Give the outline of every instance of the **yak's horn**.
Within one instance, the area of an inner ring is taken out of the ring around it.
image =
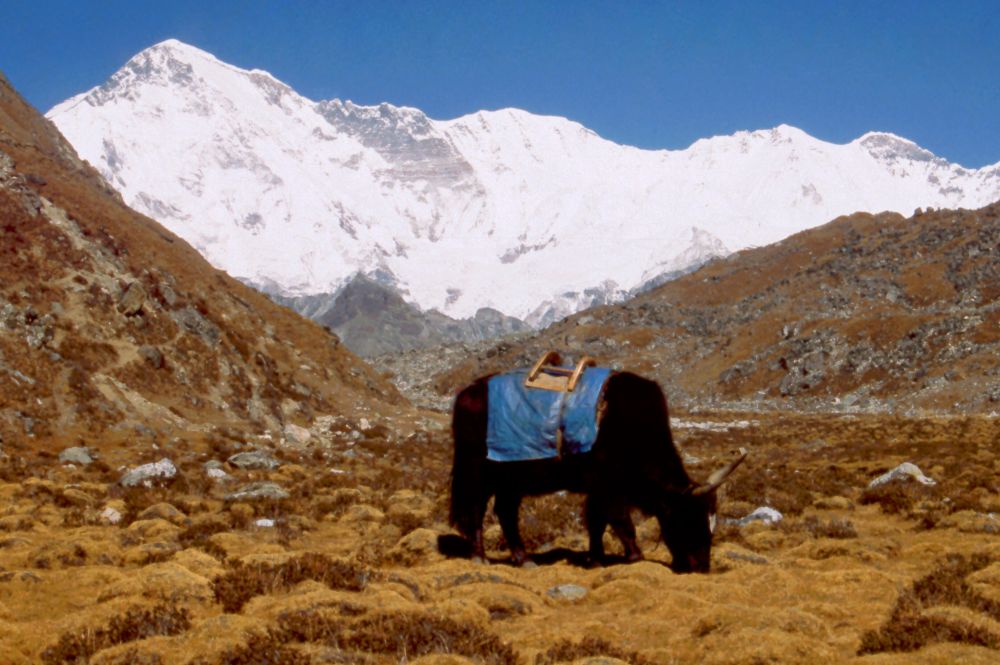
[[[713,473],[705,484],[697,487],[690,493],[695,496],[699,496],[717,490],[734,470],[743,462],[749,452],[746,449],[741,447],[738,451],[738,457],[725,466]]]

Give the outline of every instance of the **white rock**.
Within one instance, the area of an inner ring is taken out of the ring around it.
[[[936,481],[924,475],[922,471],[915,464],[908,462],[904,462],[893,469],[881,475],[870,482],[868,487],[873,488],[895,480],[906,481],[912,479],[922,484],[929,486],[936,485]]]
[[[587,594],[587,590],[582,586],[574,584],[561,584],[551,588],[546,592],[549,597],[559,600],[577,600],[582,598]]]
[[[311,437],[311,432],[306,428],[293,424],[287,424],[284,429],[284,437],[290,442],[294,444],[304,444],[308,442]]]
[[[741,519],[737,520],[737,524],[741,525],[745,525],[755,521],[760,521],[766,524],[775,524],[779,522],[783,519],[783,515],[775,509],[767,506],[763,506],[756,509]]]
[[[275,525],[275,520],[268,518],[260,518],[254,521],[254,525],[261,528],[273,528]]]
[[[122,516],[120,512],[114,508],[109,506],[104,508],[100,515],[101,520],[112,525],[118,524],[121,520]]]
[[[121,485],[128,487],[136,486],[141,484],[147,486],[151,485],[152,480],[158,478],[168,479],[174,477],[178,471],[175,466],[168,458],[164,458],[156,462],[142,465],[129,471],[123,475],[120,481]]]

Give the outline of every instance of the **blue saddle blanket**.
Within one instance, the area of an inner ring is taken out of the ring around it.
[[[524,385],[528,369],[517,370],[492,377],[488,384],[487,459],[495,461],[519,461],[552,458],[562,455],[588,452],[596,440],[598,432],[598,406],[611,371],[607,368],[586,368],[572,392],[560,392],[536,388],[529,388]]]

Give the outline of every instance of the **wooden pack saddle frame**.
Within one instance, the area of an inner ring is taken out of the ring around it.
[[[570,368],[561,366],[562,359],[559,353],[554,351],[550,351],[542,355],[529,372],[524,383],[525,387],[561,392],[573,392],[586,367],[596,367],[596,360],[588,356],[584,356],[577,364],[575,368]]]

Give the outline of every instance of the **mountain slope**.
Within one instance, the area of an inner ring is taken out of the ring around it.
[[[482,308],[472,317],[460,320],[451,318],[435,311],[423,312],[407,302],[392,288],[357,274],[336,293],[293,298],[272,294],[274,300],[307,316],[333,331],[349,349],[363,357],[367,357],[436,345],[448,342],[469,342],[486,340],[530,330],[525,323],[494,310]]]
[[[519,343],[504,342],[436,376],[439,394],[449,395],[476,376],[513,366],[527,366],[546,350],[559,349],[576,358],[586,355],[654,377],[665,386],[674,404],[689,410],[717,406],[750,410],[807,408],[904,411],[923,408],[949,412],[1000,412],[1000,203],[977,210],[935,211],[904,218],[894,214],[856,214],[795,235],[775,245],[744,251],[717,261],[621,305],[601,307],[577,314]]]
[[[236,425],[243,431],[280,433],[287,423],[307,423],[323,413],[357,417],[370,410],[396,409],[404,403],[398,393],[343,347],[335,336],[211,267],[192,247],[157,223],[127,208],[96,171],[81,161],[55,128],[22,100],[0,76],[0,333],[0,436],[5,443],[34,439],[86,437],[112,430],[158,438],[169,433]]]
[[[216,266],[253,283],[275,283],[286,296],[333,292],[358,271],[396,285],[402,296],[422,308],[464,318],[487,306],[538,325],[595,302],[612,301],[663,274],[680,273],[714,256],[774,241],[837,216],[859,210],[911,212],[915,207],[978,207],[1000,198],[1000,166],[971,171],[938,158],[905,139],[875,132],[845,145],[829,145],[789,126],[701,140],[684,150],[649,151],[613,144],[572,121],[506,109],[437,122],[416,109],[308,100],[265,72],[240,70],[192,47],[170,39],[138,54],[105,84],[56,106],[48,115],[135,209],[149,214],[189,241]]]

